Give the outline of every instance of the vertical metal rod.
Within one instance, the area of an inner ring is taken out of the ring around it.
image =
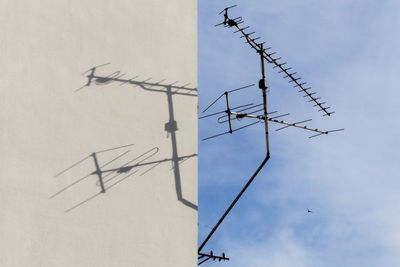
[[[269,133],[268,128],[267,109],[267,101],[266,90],[267,88],[265,78],[265,70],[264,59],[263,52],[264,54],[263,44],[260,44],[260,50],[258,51],[260,55],[261,63],[261,70],[262,78],[259,82],[259,86],[262,91],[263,97],[264,118],[266,143],[267,153],[268,158],[270,156],[269,143]]]
[[[225,92],[226,102],[227,106],[227,110],[226,112],[228,113],[229,129],[229,133],[230,133],[234,132],[232,130],[231,117],[231,113],[229,105],[229,101],[228,92]]]
[[[92,155],[95,165],[96,171],[94,172],[98,175],[100,187],[101,187],[101,193],[105,193],[105,189],[103,181],[102,172],[99,166],[97,158],[96,153],[92,153]]]

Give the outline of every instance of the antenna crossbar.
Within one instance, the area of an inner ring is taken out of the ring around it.
[[[266,119],[269,121],[285,125],[288,127],[295,127],[307,130],[316,132],[322,134],[328,134],[329,131],[323,131],[316,129],[307,127],[307,126],[299,124],[300,123],[304,122],[311,121],[311,119],[295,123],[292,123],[281,120],[278,120],[273,118],[269,118],[267,117]],[[265,118],[263,115],[256,115],[243,113],[235,112],[230,112],[233,114],[237,116],[238,117],[246,117],[258,119],[263,120],[265,120]]]
[[[228,110],[225,110],[217,112],[214,113],[199,117],[199,119],[202,119],[213,116],[224,113],[228,113]],[[230,109],[233,110],[239,108],[253,105],[253,103],[249,103],[251,104],[248,104],[237,106],[233,108]]]

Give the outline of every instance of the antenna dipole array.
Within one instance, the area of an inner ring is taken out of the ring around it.
[[[260,50],[262,43],[258,43],[255,41],[261,38],[259,37],[253,38],[252,36],[255,32],[246,33],[248,32],[244,31],[250,27],[250,26],[241,27],[240,24],[244,23],[242,17],[238,17],[231,19],[228,14],[228,10],[237,6],[235,5],[224,9],[218,14],[224,14],[224,22],[223,22],[214,26],[224,25],[224,27],[235,27],[237,30],[233,33],[240,33],[243,35],[239,38],[245,38],[247,43],[254,49],[259,53],[261,53],[264,59],[269,63],[273,64],[275,68],[279,69],[278,73],[282,73],[285,74],[284,79],[289,79],[288,83],[294,83],[293,87],[296,88],[296,87],[300,88],[299,92],[305,93],[304,97],[310,98],[308,101],[314,103],[314,106],[319,108],[318,112],[323,111],[324,115],[322,116],[329,116],[336,112],[332,111],[330,112],[327,110],[332,107],[325,107],[326,102],[320,102],[321,97],[316,97],[316,92],[311,92],[311,87],[305,87],[306,82],[301,82],[302,77],[294,77],[298,72],[291,72],[292,68],[287,66],[287,62],[278,62],[282,57],[275,57],[276,52],[267,52],[272,48],[270,47]]]
[[[266,52],[272,48],[264,48],[264,43],[259,43],[255,42],[261,37],[254,38],[250,36],[255,32],[247,33],[245,31],[249,26],[243,28],[239,25],[244,22],[241,16],[231,19],[228,14],[228,10],[237,6],[235,5],[226,8],[219,13],[224,15],[224,21],[214,26],[222,25],[229,28],[234,27],[237,29],[235,33],[241,32],[241,38],[245,38],[247,43],[259,54],[261,65],[261,78],[258,83],[258,87],[262,92],[262,103],[258,104],[251,103],[233,107],[230,104],[230,94],[256,86],[252,84],[238,88],[226,91],[202,111],[204,113],[217,103],[220,99],[225,99],[226,108],[225,110],[205,115],[198,119],[202,119],[219,115],[221,116],[216,120],[220,123],[228,123],[228,131],[217,134],[203,139],[206,140],[218,137],[229,133],[229,134],[259,123],[264,123],[266,150],[266,154],[264,159],[245,185],[223,214],[202,243],[198,249],[198,266],[211,259],[216,260],[229,260],[224,253],[220,256],[215,256],[212,251],[208,254],[201,252],[214,233],[262,169],[270,158],[269,131],[269,121],[283,126],[275,130],[278,131],[290,127],[298,128],[316,133],[308,138],[311,138],[337,131],[341,131],[345,129],[328,130],[329,131],[312,128],[302,124],[311,121],[311,119],[301,121],[293,123],[277,119],[289,115],[289,113],[280,115],[269,116],[278,112],[276,111],[268,112],[267,105],[267,91],[264,61],[273,64],[273,68],[280,68],[279,73],[285,73],[284,78],[289,78],[289,83],[295,83],[294,87],[300,87],[299,92],[305,92],[304,97],[308,97],[310,102],[314,102],[314,106],[318,106],[320,111],[324,111],[324,116],[329,116],[335,112],[328,112],[329,107],[324,106],[325,102],[319,102],[320,97],[315,97],[316,92],[310,92],[311,87],[305,88],[305,82],[300,82],[301,77],[295,77],[296,72],[290,73],[291,68],[286,67],[286,62],[281,63],[277,62],[282,58],[273,57],[275,53]],[[256,121],[234,129],[232,122],[235,120],[241,120],[244,118],[255,119]]]

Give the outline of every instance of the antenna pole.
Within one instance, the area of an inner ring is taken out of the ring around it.
[[[226,113],[228,114],[229,128],[229,133],[233,134],[231,133],[233,132],[232,130],[231,115],[232,114],[229,106],[229,101],[228,92],[225,92],[226,101],[227,107]]]
[[[236,197],[214,227],[206,238],[200,246],[198,250],[199,254],[203,248],[217,229],[231,210],[246,190],[250,185],[261,170],[264,166],[270,157],[269,144],[268,124],[267,113],[267,104],[266,89],[267,89],[265,81],[265,73],[264,58],[263,53],[264,51],[263,46],[261,43],[259,52],[261,60],[261,68],[262,78],[259,82],[259,87],[262,91],[263,95],[263,101],[264,117],[265,129],[266,141],[267,153],[265,158],[255,172],[251,177],[243,188]],[[230,121],[230,111],[228,105],[228,115]],[[227,102],[228,104],[228,97]]]
[[[198,250],[199,254],[200,253],[202,249],[206,244],[214,233],[237,202],[240,198],[242,195],[250,185],[254,179],[258,174],[270,157],[268,153],[266,157],[261,164],[257,169],[243,188],[233,201],[225,212],[214,227],[213,228],[209,234],[200,246]]]

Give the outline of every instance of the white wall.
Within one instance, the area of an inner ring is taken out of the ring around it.
[[[0,266],[139,266],[197,266],[197,111],[197,18],[196,1],[178,0],[39,0],[0,0],[0,46],[2,58],[0,62],[1,83],[0,102]],[[95,158],[98,162],[99,170],[96,175]],[[105,193],[101,192],[100,180],[104,185]]]

